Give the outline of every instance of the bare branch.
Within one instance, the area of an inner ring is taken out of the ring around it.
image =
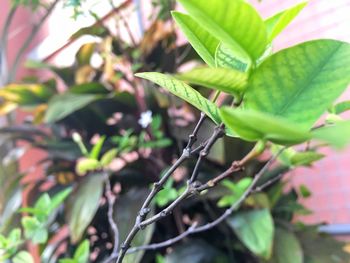
[[[108,221],[111,228],[114,236],[114,240],[113,249],[111,255],[103,262],[106,263],[111,262],[112,260],[118,256],[119,238],[119,232],[118,227],[114,220],[113,215],[113,210],[115,201],[115,197],[112,192],[111,186],[108,174],[107,173],[105,174],[106,196],[108,204],[108,214],[107,212],[108,217]]]
[[[265,165],[255,176],[251,184],[236,202],[229,208],[219,217],[215,220],[211,222],[201,226],[197,226],[197,224],[194,224],[188,228],[185,232],[175,237],[163,242],[146,245],[132,248],[127,253],[134,253],[141,250],[154,250],[173,245],[189,235],[206,231],[211,229],[215,227],[228,218],[242,203],[250,194],[254,192],[253,190],[257,183],[269,168],[281,152],[272,157]],[[232,168],[230,168],[224,172],[226,174]]]

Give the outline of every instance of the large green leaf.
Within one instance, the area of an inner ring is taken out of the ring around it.
[[[215,52],[219,42],[218,40],[205,30],[194,20],[188,15],[179,12],[173,11],[172,15],[175,21],[185,35],[192,46],[197,52],[202,59],[211,67],[215,67]]]
[[[307,4],[307,2],[302,2],[271,17],[266,20],[265,23],[268,32],[268,36],[269,42],[270,42],[284,30],[293,20],[305,7]]]
[[[311,138],[310,133],[305,129],[284,119],[264,113],[255,111],[247,110],[235,109],[228,107],[224,107],[220,110],[220,114],[223,121],[228,128],[237,134],[242,138],[249,141],[269,140],[278,144],[287,144],[287,145],[300,143]]]
[[[215,104],[211,102],[205,98],[198,92],[188,85],[181,81],[174,78],[174,77],[167,75],[155,72],[149,72],[147,73],[139,73],[135,75],[138,77],[143,78],[151,81],[168,90],[175,95],[186,101],[194,106],[198,109],[203,112],[215,122],[219,124],[220,120],[218,109]]]
[[[220,41],[225,44],[234,51],[239,51],[241,53],[245,53],[254,60],[260,57],[264,51],[267,45],[267,34],[266,27],[262,19],[254,8],[249,4],[244,1],[238,0],[179,0],[179,1],[189,13],[193,19],[197,21],[201,26]]]
[[[272,249],[274,233],[274,225],[272,217],[268,209],[263,209],[261,210],[254,210],[246,212],[240,212],[235,215],[228,218],[228,223],[232,228],[238,237],[248,249],[256,255],[265,259],[269,259],[272,253]]]
[[[213,89],[219,90],[233,95],[238,95],[242,93],[245,89],[248,77],[247,74],[235,70],[224,68],[219,68],[199,67],[187,72],[174,76],[181,80],[186,81],[190,83]]]
[[[45,115],[45,122],[52,123],[60,120],[64,118],[78,110],[84,107],[100,98],[100,96],[92,94],[75,94],[67,92],[63,94],[54,96],[49,102],[47,111]]]
[[[143,203],[149,192],[148,188],[132,188],[131,190],[119,197],[115,205],[114,213],[114,217],[119,229],[120,240],[124,240],[135,222],[134,221],[138,214],[139,210]],[[138,246],[147,245],[150,241],[152,237],[154,229],[154,224],[152,224],[138,234],[134,239],[131,246]],[[123,261],[123,262],[128,263],[139,263],[143,256],[145,251],[139,251],[139,252],[127,255]],[[153,215],[153,207],[150,214]]]
[[[295,234],[278,226],[275,230],[274,244],[273,251],[273,257],[270,263],[303,263],[303,252],[300,244]]]
[[[332,104],[341,94],[346,88],[350,81],[350,44],[333,40],[318,40],[304,43],[281,51],[267,59],[253,74],[250,79],[245,97],[245,107],[251,109],[267,112],[274,115],[278,115],[291,120],[309,129],[315,122]]]
[[[90,223],[94,216],[99,206],[100,197],[101,197],[103,189],[103,176],[99,174],[95,174],[86,177],[80,182],[76,191],[69,197],[67,207],[67,220],[70,231],[71,239],[73,243],[77,242],[81,239],[83,235],[85,230]]]
[[[328,143],[339,149],[343,148],[349,144],[350,142],[350,121],[344,121],[336,124],[332,126],[328,126],[317,129],[312,132],[314,138]]]

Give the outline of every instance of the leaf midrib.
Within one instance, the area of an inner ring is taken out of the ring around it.
[[[333,50],[320,64],[320,67],[318,67],[318,70],[315,70],[306,81],[307,82],[306,84],[301,86],[301,88],[297,89],[297,90],[292,97],[280,110],[277,114],[282,116],[285,111],[290,107],[293,102],[294,104],[297,99],[305,89],[305,88],[310,87],[310,85],[321,71],[323,71],[323,70],[327,63],[338,51],[341,48],[342,44],[341,42],[338,47]]]

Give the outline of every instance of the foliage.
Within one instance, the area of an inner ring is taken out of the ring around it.
[[[141,249],[126,256],[123,262],[312,262],[320,260],[319,251],[327,251],[327,262],[347,262],[350,256],[342,251],[342,243],[319,234],[316,227],[294,222],[295,216],[311,213],[299,201],[312,195],[305,186],[287,191],[281,179],[286,172],[299,166],[310,166],[325,156],[318,151],[325,145],[343,149],[349,142],[349,122],[337,116],[350,109],[348,102],[334,103],[349,84],[349,44],[335,40],[317,40],[304,43],[273,53],[272,42],[307,4],[303,2],[264,21],[251,5],[242,0],[179,0],[188,14],[172,11],[172,17],[199,56],[187,45],[177,46],[177,34],[167,25],[173,22],[169,15],[173,1],[153,2],[159,14],[150,18],[150,26],[140,41],[136,42],[126,18],[118,13],[110,19],[119,29],[123,26],[132,42],[125,41],[101,23],[78,30],[71,39],[91,34],[99,40],[82,45],[72,66],[63,69],[44,62],[27,62],[32,69],[50,71],[53,79],[38,81],[28,77],[21,83],[10,83],[1,90],[1,113],[6,114],[18,109],[26,111],[31,118],[23,124],[1,128],[1,133],[11,139],[25,141],[28,148],[42,149],[47,156],[34,165],[43,169],[45,177],[22,187],[33,187],[27,196],[30,205],[17,211],[10,204],[13,196],[21,195],[23,174],[15,175],[12,182],[4,173],[0,178],[8,191],[0,199],[1,222],[6,222],[0,236],[0,255],[4,260],[11,259],[15,262],[32,262],[31,256],[25,250],[24,242],[41,244],[41,262],[81,263],[114,260],[118,249],[123,250],[122,242],[136,223],[138,233],[130,242],[135,248],[172,239],[186,230],[212,222],[222,212],[228,216],[220,224],[182,240],[180,244],[170,243],[156,251]],[[270,163],[258,157],[263,151],[278,155],[278,163],[267,170],[261,169]],[[201,62],[200,57],[206,64],[183,73],[177,70],[190,61]],[[140,209],[149,193],[150,184],[160,191],[145,209]],[[215,175],[225,173],[229,165],[238,176],[215,182]],[[198,111],[202,112],[196,136],[192,133],[194,120],[198,118]],[[314,126],[328,109],[330,117],[318,126]],[[60,233],[66,224],[70,233],[61,238]],[[199,194],[197,183],[210,189]],[[157,224],[137,225],[154,218]],[[3,162],[6,169],[12,169],[12,161]],[[19,226],[10,220],[17,216],[21,218]],[[91,63],[94,57],[102,61],[97,65]],[[156,89],[149,80],[165,89]],[[43,193],[45,183],[49,183],[47,193]],[[218,105],[217,97],[222,96],[222,105]],[[59,81],[64,87],[64,92],[58,89]],[[258,181],[253,176],[263,171]],[[67,247],[66,252],[59,249],[62,244]],[[78,8],[79,1],[70,1]],[[310,243],[317,243],[316,251]]]

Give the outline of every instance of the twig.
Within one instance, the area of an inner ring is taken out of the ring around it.
[[[231,207],[226,210],[222,215],[215,220],[211,222],[204,225],[198,227],[195,225],[193,225],[186,230],[186,231],[179,235],[173,238],[163,242],[152,244],[131,248],[127,253],[134,253],[141,250],[154,250],[169,246],[174,244],[186,237],[193,234],[203,232],[213,228],[217,226],[231,215],[241,204],[253,191],[256,184],[261,178],[281,152],[279,152],[267,162],[263,168],[256,174],[251,184],[235,203],[231,205]]]
[[[108,204],[108,211],[107,215],[108,217],[108,221],[114,235],[114,241],[112,253],[110,255],[104,262],[105,263],[111,262],[114,258],[118,256],[119,238],[119,231],[118,227],[113,218],[113,210],[115,201],[115,197],[113,196],[110,182],[108,174],[105,174],[106,195],[107,200]]]
[[[203,123],[205,118],[205,114],[201,114],[201,117],[198,122],[189,138],[189,143],[183,151],[182,155],[178,159],[169,169],[159,181],[155,183],[150,193],[144,202],[139,212],[134,225],[127,237],[121,246],[121,247],[117,261],[117,263],[121,263],[126,253],[129,248],[132,241],[136,235],[142,227],[141,223],[144,221],[150,211],[150,206],[151,202],[157,194],[163,187],[166,182],[176,169],[186,160],[191,157],[191,148],[197,139],[197,135],[199,130]]]

